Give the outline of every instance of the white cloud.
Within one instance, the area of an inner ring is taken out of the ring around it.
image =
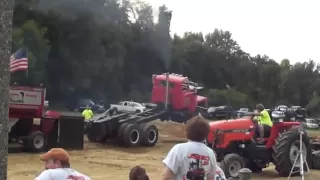
[[[319,44],[320,40],[320,27],[319,25],[320,13],[319,9],[320,5],[320,1],[314,0],[220,0],[145,0],[156,8],[161,5],[166,4],[169,9],[173,11],[171,26],[171,31],[181,35],[184,31],[202,32],[206,33],[211,32],[216,28],[228,30],[233,34],[233,38],[237,41],[245,51],[253,55],[260,54],[265,54],[278,61],[287,58],[292,62],[307,61],[310,59],[320,62]]]

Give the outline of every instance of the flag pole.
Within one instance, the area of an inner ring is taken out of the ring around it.
[[[28,79],[28,75],[29,63],[29,59],[28,54],[29,56],[28,47],[26,47],[26,56],[28,60],[28,62],[27,60],[28,64],[26,72],[26,76]]]

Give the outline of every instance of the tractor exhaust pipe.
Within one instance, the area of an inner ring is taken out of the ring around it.
[[[169,95],[169,72],[167,72],[166,75],[166,84],[165,99],[165,109],[168,109]]]
[[[227,99],[227,107],[228,105],[227,114],[227,120],[231,119],[230,118],[230,113],[229,110],[230,112],[229,107],[231,107],[230,105],[230,101],[228,97]],[[226,83],[226,87],[228,91],[228,96],[226,97],[230,96],[230,91],[231,89],[229,85],[227,84]]]

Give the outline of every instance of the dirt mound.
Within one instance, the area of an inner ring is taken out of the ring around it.
[[[171,142],[173,143],[182,142],[186,141],[185,134],[185,125],[180,123],[169,122],[167,121],[163,122],[159,121],[156,121],[155,124],[158,127],[159,131],[159,142]]]

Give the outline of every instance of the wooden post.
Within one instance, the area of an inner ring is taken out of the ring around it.
[[[239,179],[242,180],[250,180],[251,179],[252,171],[251,170],[247,168],[244,168],[240,170],[239,173]]]
[[[0,180],[8,180],[7,175],[8,141],[8,129],[9,109],[8,105],[9,95],[9,91],[10,87],[9,86],[10,76],[9,69],[11,50],[11,38],[12,24],[14,0],[1,0],[0,5]]]

